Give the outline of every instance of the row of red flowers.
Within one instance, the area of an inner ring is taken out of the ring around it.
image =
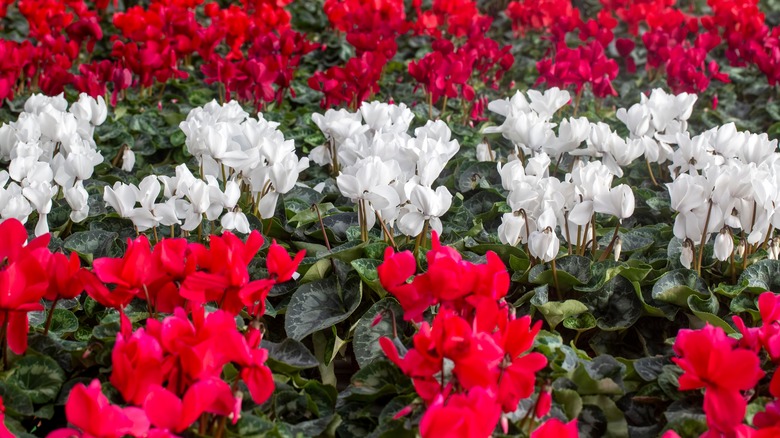
[[[266,258],[268,277],[251,281],[247,267],[263,245],[263,238],[255,230],[243,241],[229,232],[211,237],[209,247],[181,239],[163,239],[152,248],[145,236],[129,241],[124,257],[95,259],[91,270],[81,267],[78,256],[50,252],[48,234],[28,242],[26,229],[16,220],[0,222],[0,322],[5,339],[4,362],[9,351],[23,355],[27,347],[28,312],[45,309],[40,299],[50,300],[52,310],[59,300],[75,297],[86,291],[96,302],[119,311],[119,328],[113,348],[110,381],[127,405],[111,405],[97,381],[72,387],[65,410],[71,428],[55,431],[51,437],[174,436],[189,429],[199,419],[199,432],[221,434],[227,421],[237,422],[242,410],[238,382],[244,382],[255,404],[269,399],[275,387],[271,371],[265,364],[269,353],[260,347],[265,300],[272,286],[291,279],[303,257],[303,250],[293,258],[274,241],[268,248]],[[397,253],[389,247],[377,272],[383,287],[399,300],[406,320],[420,323],[410,349],[401,355],[399,339],[382,338],[379,342],[387,357],[411,378],[424,410],[419,429],[423,436],[490,436],[497,425],[508,428],[508,413],[514,413],[522,400],[535,397],[533,408],[519,426],[535,438],[577,436],[577,420],[565,423],[551,417],[535,428],[535,423],[547,417],[551,403],[550,388],[535,375],[548,365],[544,355],[530,351],[542,324],[526,316],[518,317],[504,299],[509,289],[510,275],[497,255],[488,251],[484,265],[468,262],[453,248],[441,245],[434,233],[425,271],[418,273],[417,260],[410,251]],[[679,380],[679,390],[704,389],[704,406],[709,431],[704,436],[772,437],[780,432],[780,376],[776,371],[767,387],[773,399],[754,418],[751,427],[744,423],[748,401],[759,393],[756,388],[768,368],[775,369],[780,359],[780,296],[767,291],[757,299],[763,325],[750,329],[740,317],[733,317],[741,339],[729,338],[721,328],[708,325],[700,330],[682,330],[674,343],[675,363],[684,371]],[[149,315],[144,325],[135,328],[123,311],[133,298],[147,302]],[[245,310],[252,319],[246,330],[238,330],[235,316]],[[237,372],[227,380],[223,370],[229,363]],[[397,418],[413,412],[415,404],[398,411]],[[205,303],[217,303],[220,309],[207,313]],[[13,436],[3,425],[0,437]]]
[[[99,380],[88,386],[78,384],[71,390],[66,407],[67,420],[75,428],[56,431],[51,436],[121,437],[126,435],[163,437],[182,432],[203,416],[236,420],[240,417],[241,397],[236,385],[242,380],[255,403],[263,403],[274,391],[273,375],[265,363],[269,353],[260,346],[262,335],[259,319],[264,313],[266,296],[274,285],[291,279],[304,255],[303,250],[291,259],[285,249],[273,242],[268,249],[266,264],[269,275],[264,279],[250,280],[247,267],[263,244],[263,237],[255,230],[245,242],[229,232],[211,236],[209,247],[181,239],[163,239],[152,248],[144,235],[129,241],[123,258],[96,258],[91,269],[82,268],[77,254],[50,253],[48,233],[27,243],[27,232],[21,223],[13,219],[0,223],[0,260],[4,261],[0,275],[0,323],[5,336],[4,361],[7,367],[8,350],[23,355],[27,348],[28,312],[43,309],[41,298],[52,300],[50,315],[59,300],[73,298],[85,291],[101,305],[119,310],[120,329],[113,347],[110,380],[129,407],[112,406],[102,393]],[[123,310],[135,298],[147,301],[149,316],[144,327],[135,328]],[[238,331],[235,316],[244,309],[254,318],[245,332]],[[238,372],[230,382],[223,380],[223,368],[230,363]],[[226,421],[202,421],[200,433],[211,424],[221,434]],[[219,310],[206,314],[206,302],[218,302]],[[171,314],[160,320],[156,317],[158,312]]]
[[[290,0],[245,0],[227,7],[205,0],[151,1],[148,7],[135,6],[119,12],[106,1],[67,0],[1,2],[0,16],[13,4],[29,23],[29,33],[24,41],[0,40],[0,51],[6,61],[0,71],[0,99],[34,88],[52,96],[70,86],[93,96],[105,95],[110,88],[115,103],[122,91],[134,86],[144,89],[188,76],[194,62],[208,84],[220,84],[224,99],[235,98],[261,106],[270,102],[281,102],[290,92],[303,56],[322,48],[291,28]],[[601,0],[601,9],[594,18],[584,18],[569,0],[513,0],[505,11],[519,35],[534,32],[549,42],[545,56],[537,62],[538,81],[579,92],[587,86],[597,98],[616,94],[612,84],[622,66],[613,54],[617,54],[628,73],[633,73],[640,56],[636,46],[643,45],[646,69],[651,77],[662,73],[674,92],[703,92],[712,80],[729,81],[728,75],[720,71],[719,52],[734,66],[755,66],[773,86],[780,78],[780,29],[768,26],[756,0],[708,0],[709,12],[701,13],[675,5],[675,0]],[[475,0],[434,0],[427,9],[417,0],[408,8],[402,0],[326,0],[323,8],[331,24],[355,49],[355,55],[344,64],[313,73],[307,85],[324,94],[323,105],[356,105],[379,92],[386,64],[396,55],[402,36],[425,36],[430,42],[430,52],[408,64],[408,74],[426,94],[430,106],[442,99],[459,98],[471,103],[472,115],[477,118],[486,106],[476,90],[496,85],[515,62],[509,46],[488,36],[493,25],[493,18],[480,12]],[[108,49],[95,50],[98,41]]]

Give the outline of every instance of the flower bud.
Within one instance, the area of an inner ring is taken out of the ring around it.
[[[727,228],[724,227],[719,233],[715,240],[714,247],[714,254],[717,259],[721,261],[725,261],[730,258],[733,252],[734,248],[734,243],[730,233]]]
[[[775,238],[773,243],[770,247],[774,252],[775,257],[776,259],[780,258],[780,238]]]
[[[746,244],[744,239],[740,239],[740,241],[735,251],[735,255],[739,257],[743,257],[745,253],[746,245]]]
[[[122,154],[122,164],[121,169],[126,172],[131,172],[134,166],[135,162],[135,154],[131,149],[126,147]]]
[[[619,235],[618,237],[617,235],[615,242],[613,250],[614,259],[617,263],[619,260],[621,254],[622,246],[622,240]]]
[[[535,407],[534,414],[535,418],[541,418],[545,416],[549,413],[551,406],[552,401],[551,394],[548,388],[543,388],[540,393]]]
[[[693,261],[694,254],[692,241],[690,239],[686,239],[683,243],[682,247],[682,251],[680,257],[680,262],[685,268],[690,269]]]

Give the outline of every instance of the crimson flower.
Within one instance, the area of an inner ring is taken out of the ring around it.
[[[117,339],[112,351],[112,370],[110,380],[112,384],[122,395],[125,400],[136,405],[142,405],[147,396],[153,388],[163,383],[163,351],[155,337],[148,335],[141,327],[128,338],[121,333],[117,334]]]
[[[178,433],[184,431],[205,412],[223,416],[233,415],[233,423],[237,422],[240,415],[240,399],[234,397],[229,385],[219,378],[209,378],[198,381],[188,388],[182,399],[170,391],[159,386],[151,391],[143,403],[143,408],[151,424],[160,429]]]
[[[145,436],[149,428],[149,421],[144,411],[133,407],[123,408],[111,404],[107,398],[102,392],[100,381],[95,378],[88,387],[80,383],[74,386],[69,395],[65,408],[67,421],[77,429],[58,429],[47,436],[51,438],[70,438],[74,437],[95,438],[120,438],[127,435],[134,436]]]
[[[755,352],[746,349],[736,348],[736,341],[728,337],[722,329],[708,324],[701,330],[682,330],[678,333],[674,346],[675,353],[680,357],[671,359],[685,371],[679,378],[679,390],[688,390],[705,388],[704,406],[709,428],[724,433],[731,433],[744,419],[747,403],[740,391],[752,389],[765,374],[760,367],[759,359]]]
[[[562,422],[556,418],[551,418],[534,430],[531,435],[531,438],[577,438],[578,436],[577,420],[575,419],[567,423]]]
[[[259,232],[254,231],[247,237],[246,244],[233,234],[225,231],[221,236],[211,235],[210,240],[210,247],[207,251],[203,246],[193,245],[193,250],[195,254],[198,266],[203,270],[188,275],[186,279],[181,286],[180,292],[183,297],[199,304],[211,301],[218,303],[221,309],[225,310],[235,315],[243,309],[245,304],[240,297],[266,293],[272,287],[273,283],[266,280],[250,281],[247,266],[263,244],[263,239]]]
[[[1,396],[0,398],[0,438],[14,438],[15,436],[12,432],[11,433],[5,425],[5,407]]]
[[[29,329],[28,312],[44,309],[40,301],[46,292],[48,285],[48,277],[44,268],[51,254],[45,247],[48,242],[48,237],[35,239],[25,246],[27,233],[23,225],[17,219],[10,219],[0,223],[0,324],[3,324],[7,344],[12,352],[23,355],[27,348],[27,337]]]
[[[80,273],[81,269],[80,260],[77,254],[74,252],[67,256],[61,253],[53,253],[49,259],[47,269],[49,276],[49,281],[48,288],[43,298],[53,301],[61,299],[70,299],[74,298],[83,292],[84,288]]]
[[[427,409],[420,423],[420,432],[423,438],[435,437],[468,438],[487,437],[491,436],[501,415],[501,410],[491,393],[480,388],[476,388],[467,394],[454,394],[445,402],[441,396]]]
[[[154,304],[150,296],[149,286],[159,277],[159,272],[152,260],[151,248],[146,236],[142,235],[133,240],[128,239],[128,243],[124,256],[120,258],[113,258],[105,257],[94,260],[92,273],[85,271],[81,276],[85,288],[90,296],[104,306],[121,310],[135,297],[147,300]],[[114,290],[109,290],[106,284],[115,284]]]

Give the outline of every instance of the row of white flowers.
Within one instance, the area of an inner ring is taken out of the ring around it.
[[[505,165],[498,164],[504,188],[509,192],[507,200],[514,213],[505,214],[499,232],[500,241],[514,245],[524,242],[532,255],[546,261],[555,259],[560,245],[555,234],[556,226],[567,241],[578,246],[592,242],[591,226],[597,212],[614,216],[621,222],[632,215],[635,202],[631,188],[624,184],[611,188],[613,177],[623,177],[623,168],[643,157],[655,184],[651,164],[666,165],[673,182],[667,184],[673,210],[677,212],[673,226],[675,237],[683,241],[681,261],[686,268],[700,264],[702,248],[716,232],[715,255],[722,262],[734,256],[736,250],[741,256],[754,252],[763,245],[771,258],[777,258],[780,241],[773,238],[773,231],[780,226],[780,155],[777,151],[777,140],[770,141],[767,135],[738,131],[732,122],[696,135],[689,132],[687,121],[692,112],[697,96],[688,94],[670,95],[658,88],[627,109],[619,108],[616,116],[627,128],[629,135],[626,139],[601,122],[594,123],[582,118],[563,119],[557,124],[550,122],[558,110],[570,102],[569,92],[553,89],[544,92],[528,91],[529,100],[520,92],[510,99],[491,102],[488,109],[506,118],[501,126],[485,128],[485,133],[500,133],[515,146]],[[572,170],[561,180],[548,175],[552,159],[559,163],[565,154],[573,158]],[[735,248],[733,237],[741,233],[740,245]],[[483,150],[480,155],[483,160],[493,160]],[[699,246],[698,264],[693,251]]]
[[[633,214],[636,199],[628,184],[612,185],[629,164],[643,159],[655,184],[652,165],[666,167],[673,182],[667,184],[673,210],[677,211],[673,234],[683,242],[681,259],[686,266],[697,265],[693,253],[716,234],[715,256],[721,260],[766,248],[770,258],[780,256],[780,239],[773,238],[775,228],[780,228],[780,153],[766,135],[739,131],[730,123],[696,135],[687,130],[697,96],[689,94],[671,95],[657,89],[628,108],[618,108],[617,117],[625,126],[629,136],[623,137],[602,122],[572,117],[554,120],[571,101],[569,93],[555,88],[543,92],[533,91],[489,103],[489,109],[505,119],[500,125],[484,128],[484,135],[500,134],[514,146],[501,161],[485,143],[477,146],[477,158],[483,161],[495,161],[511,212],[504,214],[497,233],[501,243],[526,246],[531,255],[547,262],[556,259],[562,238],[579,253],[595,249],[595,214],[614,215],[619,225]],[[441,232],[441,218],[450,209],[453,195],[436,182],[449,161],[461,150],[445,121],[430,121],[409,133],[415,115],[404,104],[364,103],[357,112],[333,110],[311,116],[326,138],[326,143],[312,150],[308,158],[298,158],[293,140],[286,140],[277,123],[249,116],[235,101],[222,105],[213,102],[191,111],[180,126],[186,137],[186,148],[199,164],[194,175],[185,164],[178,165],[175,176],[148,176],[137,185],[118,183],[104,189],[104,201],[122,217],[131,220],[139,231],[176,224],[191,232],[205,219],[219,222],[224,229],[249,232],[249,221],[239,205],[250,205],[259,218],[272,217],[280,195],[291,191],[310,162],[329,167],[342,195],[356,203],[363,239],[378,222],[386,235],[424,236],[429,228]],[[38,218],[36,234],[48,232],[47,218],[54,196],[63,196],[71,208],[71,221],[82,222],[89,213],[88,195],[83,184],[104,159],[94,141],[94,128],[106,121],[106,103],[83,95],[69,108],[63,96],[49,97],[33,95],[16,121],[0,126],[0,162],[8,162],[8,169],[0,172],[0,219],[15,218],[25,221],[35,210]],[[122,158],[122,169],[132,171],[135,156],[125,148]],[[607,252],[619,256],[620,239],[616,230]],[[566,173],[558,171],[561,163],[568,163]]]
[[[16,121],[0,126],[0,162],[8,162],[8,170],[0,170],[0,220],[15,218],[25,223],[33,211],[37,212],[38,218],[35,230],[36,236],[49,232],[47,217],[52,207],[52,199],[61,192],[72,209],[70,217],[73,222],[83,221],[89,213],[88,194],[82,183],[93,175],[95,166],[103,162],[103,157],[97,149],[94,139],[94,128],[106,121],[107,109],[102,96],[96,100],[82,93],[77,102],[69,107],[63,95],[52,97],[33,95],[25,102],[24,109]]]

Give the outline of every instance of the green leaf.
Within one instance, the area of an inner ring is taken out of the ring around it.
[[[238,435],[242,437],[263,437],[274,428],[274,424],[270,421],[256,416],[250,413],[242,412],[241,417],[237,423],[236,428]]]
[[[570,299],[562,302],[552,301],[547,301],[547,288],[543,286],[537,289],[537,292],[531,302],[542,314],[550,326],[552,331],[560,323],[567,318],[575,316],[588,311],[588,307],[580,301]]]
[[[334,275],[324,279],[302,285],[293,294],[287,309],[285,321],[285,329],[288,336],[299,341],[312,333],[332,326],[346,319],[353,313],[360,303],[362,295],[362,283],[348,282],[343,289]]]
[[[60,308],[56,308],[54,311],[50,328],[50,332],[59,335],[76,332],[79,328],[79,323],[78,319],[72,311]],[[43,327],[49,311],[30,312],[30,325],[34,327]]]
[[[73,233],[64,240],[64,247],[69,250],[77,252],[81,256],[91,262],[93,258],[101,257],[107,255],[112,243],[119,237],[118,233],[101,230],[92,230]]]
[[[22,358],[16,363],[9,379],[9,383],[16,385],[28,396],[33,403],[40,404],[49,402],[54,400],[66,378],[65,373],[55,361],[48,357],[31,355]]]
[[[668,397],[674,400],[680,400],[686,396],[679,389],[679,377],[684,373],[677,365],[664,365],[663,370],[658,377],[658,384],[665,394]]]
[[[12,412],[22,416],[31,416],[34,412],[33,402],[27,392],[14,383],[0,380],[0,395],[2,398],[6,409],[6,413]]]
[[[713,293],[733,298],[738,296],[745,290],[748,285],[748,279],[746,278],[740,277],[739,284],[733,285],[725,283],[721,283],[713,289]]]
[[[355,270],[363,281],[373,290],[380,294],[380,296],[384,296],[386,292],[381,285],[378,275],[377,268],[379,265],[383,263],[383,260],[364,258],[352,260],[351,265]]]
[[[635,370],[639,377],[648,382],[656,380],[662,372],[664,364],[667,363],[667,359],[661,356],[655,357],[645,357],[635,360],[633,364]]]
[[[330,271],[332,266],[331,260],[326,259],[319,259],[303,274],[299,281],[300,284],[303,284],[318,280],[325,278]]]
[[[601,290],[587,294],[581,299],[591,310],[597,320],[597,326],[602,330],[621,330],[632,326],[641,317],[643,310],[642,303],[638,297],[634,284],[622,276],[615,276],[605,284]]]
[[[682,307],[687,307],[688,299],[690,295],[697,294],[707,296],[710,294],[706,284],[700,276],[694,271],[687,269],[680,269],[665,273],[656,282],[652,290],[652,298],[659,301],[673,304]]]
[[[393,330],[395,326],[398,333],[403,333],[407,324],[403,319],[403,310],[400,305],[394,298],[387,297],[375,303],[361,318],[356,326],[352,345],[358,365],[362,368],[375,361],[385,357],[378,340],[382,337],[394,338]],[[372,326],[374,319],[381,314],[381,319],[376,325]]]
[[[97,339],[105,341],[109,341],[115,339],[120,330],[120,325],[117,321],[104,324],[100,324],[93,327],[92,331],[92,335]]]
[[[410,383],[408,378],[404,376],[400,369],[392,363],[386,360],[380,360],[372,363],[361,369],[353,375],[350,387],[341,393],[340,398],[362,401],[371,401],[385,394],[390,394],[400,392],[403,388],[408,388]]]
[[[282,342],[276,343],[265,340],[262,341],[261,347],[268,350],[269,357],[269,361],[273,369],[277,369],[281,371],[290,372],[294,370],[313,368],[318,365],[318,361],[305,345],[293,339],[285,338]]]
[[[571,379],[577,386],[577,390],[580,395],[601,394],[615,395],[624,393],[623,384],[623,375],[626,370],[626,366],[618,361],[613,357],[609,355],[599,355],[592,360],[581,363],[575,371]]]
[[[586,312],[575,316],[568,317],[562,321],[564,327],[570,329],[578,331],[586,331],[596,327],[596,318],[590,313]]]
[[[590,405],[598,406],[607,418],[607,431],[604,437],[626,437],[629,435],[628,424],[623,413],[618,407],[612,399],[604,395],[583,397],[582,401],[585,406]]]
[[[552,393],[553,399],[555,402],[561,406],[566,414],[567,418],[574,418],[578,417],[583,407],[583,401],[579,394],[574,389],[554,389]]]
[[[523,260],[528,260],[528,255],[521,249],[517,247],[501,244],[484,244],[478,243],[470,238],[465,241],[467,250],[483,255],[489,251],[496,253],[505,263],[511,260],[512,257]]]
[[[727,334],[731,334],[736,333],[736,330],[729,324],[718,316],[717,315],[719,308],[719,303],[717,299],[714,295],[704,298],[697,295],[690,295],[688,298],[688,305],[691,311],[699,318],[713,325],[723,328]]]
[[[562,257],[556,260],[557,277],[559,286],[563,292],[570,290],[573,286],[579,286],[588,283],[591,278],[591,260],[586,257],[574,255]],[[529,272],[529,281],[535,284],[546,284],[550,285],[554,284],[554,279],[553,272],[549,264],[540,264],[533,267]]]
[[[780,260],[761,260],[751,265],[740,275],[738,285],[746,284],[745,289],[754,293],[760,293],[769,290],[776,290],[780,284]]]

